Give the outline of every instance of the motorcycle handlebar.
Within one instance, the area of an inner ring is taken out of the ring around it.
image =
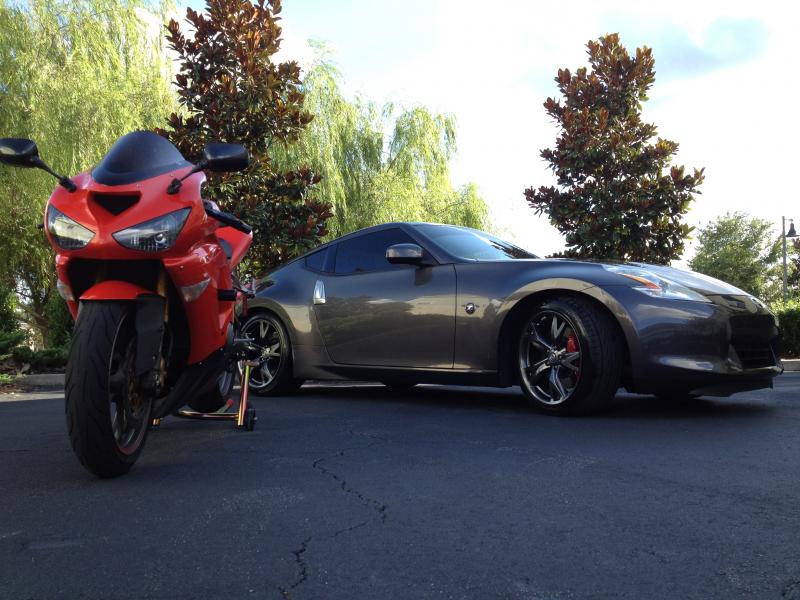
[[[206,203],[204,207],[207,215],[224,224],[240,231],[246,234],[250,234],[252,231],[252,227],[239,219],[230,213],[221,211],[218,211]]]

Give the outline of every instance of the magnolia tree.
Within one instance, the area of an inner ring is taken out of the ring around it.
[[[562,97],[558,100],[549,97],[544,104],[547,114],[555,120],[560,132],[554,148],[542,149],[541,154],[557,178],[557,185],[525,189],[527,202],[538,214],[547,213],[552,224],[566,237],[567,256],[622,259],[666,263],[682,254],[685,240],[691,230],[682,220],[703,180],[703,169],[687,174],[684,167],[670,164],[679,147],[676,142],[656,137],[656,126],[642,121],[642,104],[655,80],[654,61],[650,48],[639,48],[633,56],[621,45],[617,34],[611,34],[587,43],[590,69],[580,68],[574,73],[561,68],[555,80]]]
[[[167,26],[167,39],[180,60],[175,83],[182,110],[171,115],[166,134],[187,157],[198,158],[206,141],[217,141],[244,144],[250,152],[251,166],[243,173],[211,175],[207,189],[208,196],[253,225],[255,241],[250,255],[251,265],[256,272],[268,269],[315,245],[326,232],[325,221],[330,215],[330,206],[314,197],[312,190],[321,177],[308,169],[279,172],[269,156],[275,145],[288,146],[296,141],[313,116],[304,109],[300,69],[295,61],[277,62],[273,59],[281,46],[280,0],[208,0],[203,14],[187,8],[186,19],[192,31],[185,34],[173,19]]]

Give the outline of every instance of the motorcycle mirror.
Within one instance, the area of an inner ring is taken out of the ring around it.
[[[0,162],[7,165],[28,168],[34,168],[40,166],[36,163],[40,161],[37,145],[31,139],[17,138],[2,138],[0,141]]]
[[[39,156],[37,146],[32,140],[23,138],[0,138],[0,163],[12,166],[26,168],[38,168],[54,176],[59,180],[59,184],[70,192],[74,192],[77,188],[72,180],[65,176],[60,175],[53,171]]]
[[[203,156],[203,168],[207,170],[218,172],[233,172],[245,170],[249,165],[249,155],[247,149],[243,146],[239,144],[217,143],[207,143],[204,149]]]

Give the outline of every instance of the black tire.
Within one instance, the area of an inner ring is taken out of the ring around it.
[[[252,407],[248,407],[245,412],[244,427],[246,431],[253,431],[255,427],[257,421],[256,410]]]
[[[533,309],[523,321],[517,344],[517,369],[521,387],[526,396],[534,406],[549,413],[560,415],[584,415],[602,411],[610,405],[620,385],[624,359],[624,352],[619,333],[610,316],[590,301],[569,296],[565,296],[546,301]]]
[[[152,415],[152,398],[140,396],[135,390],[133,365],[136,345],[132,304],[123,302],[85,302],[81,306],[74,330],[65,383],[65,410],[70,441],[77,458],[86,469],[99,477],[108,478],[124,474],[133,466],[144,447]]]
[[[287,332],[280,319],[271,313],[261,312],[253,315],[242,326],[242,335],[253,338],[255,344],[264,348],[264,355],[261,360],[260,366],[252,368],[249,388],[251,393],[263,396],[281,396],[293,394],[302,386],[303,380],[294,378],[293,373],[291,343]],[[277,348],[278,356],[274,355]]]
[[[212,413],[221,409],[227,405],[236,377],[236,373],[228,371],[224,371],[218,378],[210,388],[202,392],[189,402],[188,406],[194,411],[202,413]]]

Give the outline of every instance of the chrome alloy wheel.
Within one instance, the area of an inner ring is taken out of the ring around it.
[[[581,349],[575,327],[563,314],[549,310],[542,310],[534,315],[527,323],[520,340],[519,359],[522,384],[532,396],[544,404],[555,406],[561,404],[571,397],[579,382],[581,371]]]
[[[263,350],[259,359],[259,367],[252,369],[250,377],[250,389],[254,391],[262,390],[271,384],[279,372],[284,358],[285,342],[282,333],[272,318],[266,315],[258,315],[247,322],[242,332],[247,337],[251,338],[255,344]]]

